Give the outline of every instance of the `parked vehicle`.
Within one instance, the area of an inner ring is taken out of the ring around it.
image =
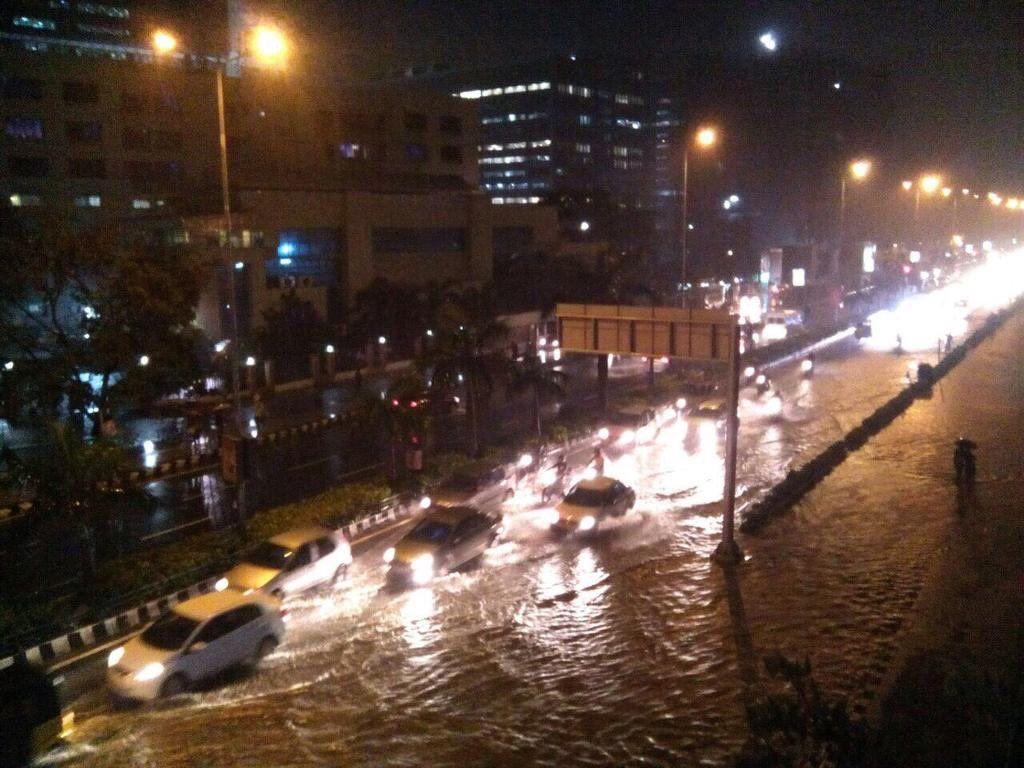
[[[620,517],[635,505],[636,498],[634,490],[611,477],[600,476],[592,479],[579,482],[553,511],[550,520],[552,528],[560,532],[588,531],[594,529],[603,520],[609,517]]]
[[[261,594],[245,595],[233,589],[205,594],[178,604],[127,643],[114,649],[108,656],[107,680],[109,689],[116,697],[144,701],[176,695],[185,691],[197,682],[237,665],[257,664],[278,646],[285,632],[280,600]]]
[[[482,556],[504,530],[501,516],[486,513],[469,506],[437,507],[430,509],[421,521],[394,546],[384,552],[384,561],[390,565],[388,577],[391,582],[410,582],[416,585],[426,584],[435,577],[453,571]]]
[[[262,543],[244,557],[241,562],[225,574],[226,586],[247,594],[256,590],[282,598],[319,586],[336,582],[344,577],[352,560],[351,548],[343,533],[325,528],[313,526],[284,532]]]
[[[514,494],[514,482],[503,467],[476,471],[466,471],[455,474],[431,492],[429,501],[420,502],[425,506],[433,505],[458,507],[469,506],[484,510],[495,509]]]

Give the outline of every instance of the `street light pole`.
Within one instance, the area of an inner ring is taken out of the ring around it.
[[[740,329],[734,318],[730,330],[730,354],[727,389],[727,423],[722,537],[712,557],[720,563],[725,564],[740,562],[745,558],[735,539],[735,524],[736,470],[738,446],[738,408],[740,369]]]
[[[838,225],[838,248],[841,254],[842,251],[844,235],[844,226],[846,199],[846,188],[847,182],[845,172],[841,179],[841,190]]]
[[[216,67],[216,90],[218,114],[220,161],[223,213],[225,232],[225,249],[226,261],[230,276],[230,303],[232,330],[232,404],[236,429],[242,433],[240,410],[240,376],[239,372],[240,358],[239,346],[238,297],[235,266],[232,256],[233,251],[232,236],[232,218],[230,198],[230,185],[227,146],[226,121],[224,91],[224,65]]]
[[[681,279],[685,298],[685,294],[688,272],[687,240],[688,228],[688,167],[689,149],[688,144],[684,145],[683,158],[682,203],[682,223],[681,246],[682,251],[681,260]]]

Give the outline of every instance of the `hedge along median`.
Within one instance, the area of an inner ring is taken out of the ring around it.
[[[930,396],[932,385],[944,376],[966,357],[966,353],[1002,326],[1012,313],[1019,310],[1024,302],[1024,298],[1019,298],[1006,308],[996,311],[939,362],[934,366],[931,381],[920,381],[905,388],[887,401],[839,440],[795,470],[791,470],[781,482],[771,488],[765,495],[746,509],[739,529],[745,533],[755,533],[776,517],[789,509],[846,459],[848,453],[864,445],[870,437],[878,433],[908,409],[917,397]]]

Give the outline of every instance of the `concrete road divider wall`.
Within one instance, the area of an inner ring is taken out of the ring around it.
[[[870,437],[878,433],[906,411],[918,397],[930,397],[933,385],[966,357],[967,351],[973,348],[1003,325],[1010,315],[1024,305],[1024,299],[1019,299],[1010,306],[993,313],[955,348],[933,367],[932,381],[919,381],[906,387],[865,418],[841,439],[795,470],[791,470],[781,482],[774,486],[760,499],[745,509],[740,529],[743,533],[755,533],[776,517],[789,509],[845,460],[848,454],[864,445]]]

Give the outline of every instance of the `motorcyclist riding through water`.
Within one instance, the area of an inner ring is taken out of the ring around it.
[[[956,480],[957,484],[966,483],[973,483],[976,471],[976,459],[973,452],[977,445],[972,441],[962,436],[955,441],[953,460]]]

